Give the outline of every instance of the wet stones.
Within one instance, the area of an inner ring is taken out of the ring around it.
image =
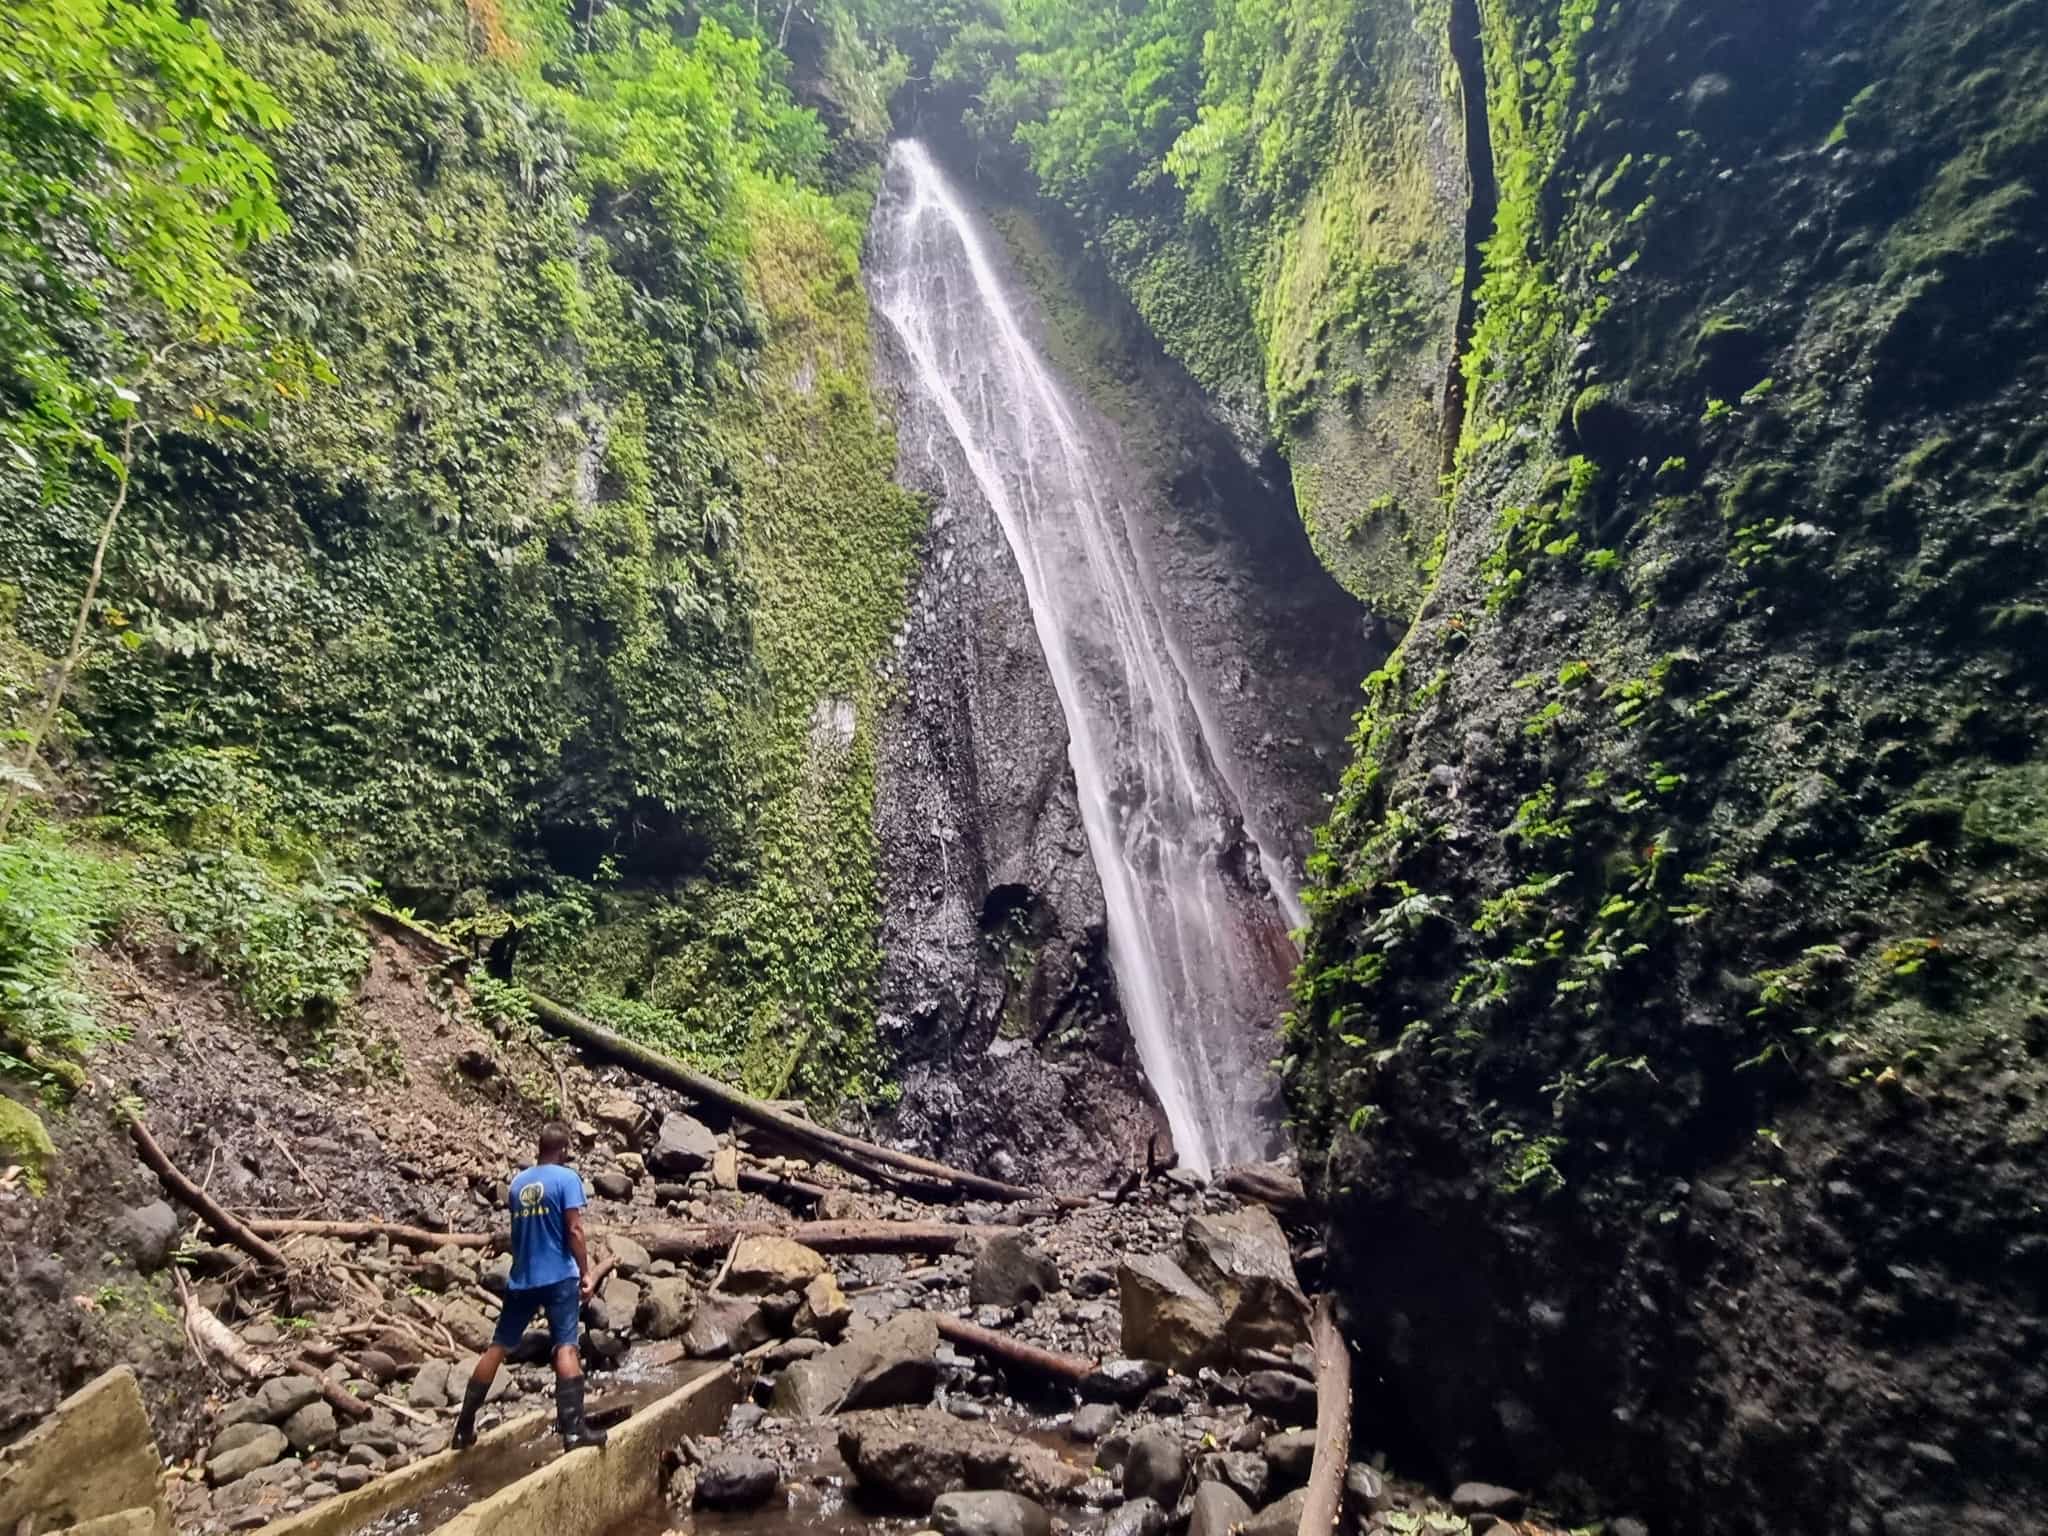
[[[751,1509],[764,1503],[776,1492],[781,1476],[778,1465],[767,1457],[728,1453],[713,1458],[698,1475],[693,1496],[698,1507],[723,1510]]]
[[[1132,1439],[1124,1465],[1123,1487],[1127,1497],[1155,1499],[1164,1506],[1170,1507],[1178,1501],[1186,1475],[1186,1459],[1178,1434],[1157,1426],[1144,1430]]]
[[[1167,1368],[1153,1360],[1121,1358],[1106,1361],[1083,1380],[1080,1390],[1084,1397],[1096,1401],[1109,1402],[1128,1407],[1137,1403],[1166,1380]]]
[[[895,1506],[914,1512],[926,1511],[941,1494],[959,1490],[1003,1490],[1037,1502],[1075,1497],[1087,1475],[1031,1441],[954,1418],[933,1408],[849,1415],[837,1435],[842,1455],[865,1491]]]
[[[1483,1482],[1471,1481],[1459,1485],[1452,1491],[1451,1504],[1454,1513],[1467,1517],[1484,1514],[1510,1520],[1520,1517],[1525,1501],[1523,1493],[1502,1486]]]
[[[1207,1482],[1198,1487],[1193,1500],[1187,1536],[1229,1536],[1252,1518],[1252,1510],[1242,1497],[1220,1482]]]
[[[1052,1522],[1047,1511],[1036,1502],[1021,1495],[1004,1491],[968,1491],[943,1494],[932,1503],[931,1523],[941,1536],[1050,1536]]]
[[[284,1431],[269,1423],[242,1423],[229,1426],[217,1437],[209,1451],[206,1467],[207,1480],[216,1486],[232,1483],[258,1469],[273,1464],[289,1450],[290,1444]]]
[[[1088,1403],[1074,1411],[1069,1427],[1071,1438],[1082,1443],[1095,1443],[1113,1430],[1120,1417],[1119,1408],[1109,1403]]]
[[[1314,1422],[1316,1414],[1316,1395],[1313,1383],[1288,1371],[1270,1369],[1253,1372],[1244,1378],[1242,1390],[1245,1402],[1255,1410],[1278,1422],[1290,1425],[1306,1425]]]
[[[911,1310],[891,1318],[867,1332],[787,1368],[775,1387],[770,1409],[794,1417],[813,1417],[853,1408],[924,1402],[929,1399],[939,1382],[937,1321],[928,1313]]]

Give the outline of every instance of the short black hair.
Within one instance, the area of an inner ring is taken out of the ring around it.
[[[550,1121],[543,1126],[539,1138],[539,1151],[542,1159],[559,1158],[566,1154],[572,1142],[572,1132],[566,1124],[560,1121]]]

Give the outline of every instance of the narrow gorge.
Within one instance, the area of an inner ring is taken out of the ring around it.
[[[2037,0],[822,0],[761,8],[683,0],[20,0],[0,16],[0,1233],[19,1300],[1,1322],[0,1441],[124,1363],[169,1466],[157,1536],[315,1515],[439,1455],[449,1369],[487,1339],[501,1181],[545,1119],[568,1120],[611,1261],[583,1350],[612,1379],[770,1357],[705,1434],[772,1467],[792,1522],[840,1536],[863,1452],[787,1406],[827,1353],[915,1334],[903,1369],[904,1445],[1050,1434],[1084,1480],[1031,1463],[1072,1536],[1296,1536],[1318,1369],[1353,1372],[1333,1517],[1347,1536],[2013,1532],[2048,1501],[2048,415],[2048,10]],[[809,1257],[735,1291],[734,1245],[803,1230]],[[649,1529],[745,1536],[747,1519],[636,1498]],[[0,1518],[62,1529],[25,1486],[0,1450]],[[1186,1454],[1147,1497],[1143,1434]],[[933,1489],[874,1525],[922,1531]],[[308,1392],[341,1420],[292,1438]]]

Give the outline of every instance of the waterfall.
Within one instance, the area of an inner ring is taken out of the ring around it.
[[[1200,1171],[1271,1154],[1275,1099],[1266,1064],[1294,955],[1281,902],[1298,911],[1277,859],[1244,824],[1240,773],[1167,626],[1133,513],[1141,492],[1109,436],[1072,398],[1032,342],[976,226],[921,143],[903,140],[893,147],[870,238],[870,285],[875,308],[900,340],[916,379],[900,430],[912,450],[919,431],[950,440],[994,514],[1022,579],[1039,644],[1060,702],[1088,847],[1105,898],[1111,963],[1130,1030],[1184,1164]]]

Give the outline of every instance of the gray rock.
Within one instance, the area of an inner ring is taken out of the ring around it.
[[[628,1278],[637,1276],[650,1267],[651,1259],[645,1247],[629,1238],[619,1234],[608,1234],[605,1239],[605,1245],[615,1263],[617,1273]]]
[[[820,1354],[790,1365],[777,1383],[770,1405],[771,1411],[794,1417],[820,1416],[845,1409],[925,1402],[939,1384],[939,1367],[935,1357],[938,1341],[936,1319],[924,1311],[907,1311]]]
[[[1314,1422],[1316,1415],[1316,1398],[1314,1384],[1290,1372],[1270,1369],[1250,1373],[1243,1380],[1243,1399],[1255,1410],[1281,1423],[1292,1425],[1306,1425]]]
[[[1205,1482],[1197,1488],[1194,1498],[1187,1536],[1230,1536],[1234,1529],[1252,1517],[1252,1509],[1239,1494],[1221,1482]]]
[[[364,1486],[376,1476],[376,1469],[362,1464],[346,1464],[335,1471],[334,1480],[337,1490],[343,1492],[351,1492]]]
[[[849,1413],[841,1422],[838,1447],[855,1477],[869,1494],[917,1514],[927,1510],[940,1494],[965,1488],[1000,1489],[1042,1502],[1074,1497],[1087,1480],[1086,1472],[1065,1462],[1051,1450],[1019,1435],[963,1422],[931,1408]]]
[[[346,1465],[362,1466],[375,1470],[382,1470],[386,1457],[370,1444],[358,1442],[348,1448],[344,1460]]]
[[[608,1326],[615,1331],[624,1332],[632,1327],[642,1301],[642,1289],[634,1282],[615,1275],[607,1278],[600,1292],[604,1305]]]
[[[591,1186],[596,1194],[612,1201],[624,1202],[632,1200],[634,1184],[631,1178],[623,1172],[612,1170],[599,1172],[591,1177]]]
[[[259,1469],[275,1463],[290,1448],[285,1432],[268,1423],[233,1426],[226,1433],[248,1432],[231,1448],[217,1455],[210,1456],[206,1464],[208,1481],[216,1486],[232,1483]]]
[[[828,1262],[817,1251],[786,1237],[756,1234],[741,1239],[734,1248],[721,1288],[740,1295],[770,1295],[801,1292],[812,1280],[831,1271]]]
[[[1164,1366],[1155,1361],[1123,1358],[1107,1360],[1083,1380],[1080,1391],[1085,1398],[1129,1406],[1138,1402],[1148,1393],[1165,1381],[1167,1373]]]
[[[398,1375],[398,1364],[387,1352],[368,1348],[356,1354],[356,1367],[363,1376],[380,1385],[393,1381]]]
[[[969,1279],[969,1303],[973,1306],[1014,1307],[1024,1302],[1034,1302],[1060,1290],[1058,1266],[1020,1232],[1003,1232],[983,1241],[973,1263]]]
[[[334,1410],[325,1400],[317,1400],[300,1408],[284,1421],[283,1430],[293,1449],[303,1453],[335,1442],[339,1427]]]
[[[601,1102],[592,1113],[597,1123],[614,1131],[629,1141],[636,1141],[651,1122],[651,1116],[645,1107],[630,1097],[620,1096]]]
[[[1459,1485],[1452,1491],[1451,1502],[1454,1513],[1468,1517],[1480,1514],[1490,1514],[1503,1519],[1518,1519],[1526,1499],[1522,1493],[1502,1486],[1483,1482],[1471,1481]]]
[[[1262,1452],[1268,1466],[1271,1480],[1270,1486],[1276,1491],[1290,1490],[1307,1482],[1312,1464],[1316,1437],[1312,1430],[1291,1430],[1271,1435],[1264,1440]]]
[[[1120,1411],[1115,1405],[1104,1403],[1089,1403],[1075,1410],[1070,1423],[1070,1434],[1074,1440],[1084,1443],[1095,1443],[1112,1430],[1120,1418]]]
[[[852,1308],[830,1271],[814,1277],[803,1289],[801,1305],[794,1318],[793,1327],[798,1333],[813,1334],[825,1340],[837,1339],[846,1331],[853,1314]]]
[[[1269,1482],[1269,1468],[1261,1455],[1242,1452],[1222,1452],[1203,1457],[1196,1473],[1200,1480],[1220,1482],[1239,1494],[1250,1507],[1257,1508],[1265,1499]]]
[[[712,1458],[698,1474],[693,1501],[700,1507],[729,1510],[751,1509],[764,1503],[774,1494],[781,1481],[780,1469],[774,1461],[764,1457],[728,1452]]]
[[[422,1365],[407,1389],[406,1400],[408,1406],[417,1409],[433,1409],[447,1406],[449,1402],[449,1363],[442,1360],[431,1360]]]
[[[1075,1274],[1070,1288],[1075,1297],[1092,1298],[1107,1294],[1115,1285],[1114,1277],[1107,1272],[1099,1269],[1087,1269]]]
[[[652,1339],[668,1339],[683,1334],[690,1324],[694,1313],[694,1300],[690,1280],[680,1276],[662,1277],[650,1276],[642,1281],[639,1302],[632,1320],[641,1333]]]
[[[1365,1462],[1353,1462],[1347,1467],[1345,1481],[1346,1496],[1351,1506],[1361,1514],[1373,1514],[1384,1508],[1388,1503],[1384,1479],[1376,1468]]]
[[[1278,1501],[1263,1508],[1243,1523],[1239,1536],[1297,1536],[1307,1495],[1305,1488],[1290,1493]]]
[[[166,1202],[159,1200],[124,1210],[115,1220],[109,1232],[108,1241],[113,1250],[125,1258],[141,1273],[154,1273],[166,1264],[176,1243],[179,1222],[173,1208]]]
[[[1259,1349],[1285,1353],[1308,1338],[1309,1303],[1296,1282],[1289,1247],[1276,1219],[1265,1206],[1253,1205],[1234,1212],[1195,1214],[1182,1231],[1187,1275],[1218,1303],[1225,1315],[1224,1329],[1228,1350],[1235,1358]]]
[[[1622,1517],[1608,1523],[1608,1536],[1650,1536],[1650,1529],[1646,1522],[1632,1517]]]
[[[755,1299],[711,1294],[696,1305],[682,1334],[683,1347],[689,1356],[698,1359],[724,1359],[766,1339],[759,1303]]]
[[[1123,1490],[1128,1498],[1151,1497],[1167,1508],[1177,1504],[1186,1475],[1186,1459],[1178,1433],[1156,1426],[1141,1432],[1133,1438],[1124,1467]]]
[[[495,1295],[503,1296],[509,1288],[509,1282],[513,1261],[510,1253],[495,1256],[484,1264],[479,1272],[479,1283],[483,1289]]]
[[[1220,1307],[1172,1258],[1162,1253],[1127,1259],[1120,1267],[1121,1347],[1125,1355],[1159,1361],[1189,1374],[1220,1359],[1223,1353],[1225,1317]]]
[[[319,1397],[319,1386],[309,1378],[293,1374],[274,1378],[264,1383],[257,1393],[256,1400],[263,1418],[274,1423],[283,1421]]]
[[[1170,1522],[1169,1512],[1149,1497],[1127,1501],[1109,1514],[1103,1529],[1103,1536],[1164,1536]]]
[[[931,1525],[943,1536],[1051,1536],[1051,1521],[1048,1512],[1036,1502],[1021,1495],[1003,1491],[968,1491],[947,1493],[936,1499],[930,1512]]]
[[[259,1421],[246,1421],[229,1424],[216,1435],[208,1450],[205,1460],[210,1462],[246,1445],[267,1439],[267,1433],[272,1427]]]
[[[717,1140],[711,1131],[695,1118],[680,1112],[671,1112],[663,1116],[655,1142],[646,1154],[647,1166],[659,1175],[685,1176],[709,1167],[717,1151]]]

